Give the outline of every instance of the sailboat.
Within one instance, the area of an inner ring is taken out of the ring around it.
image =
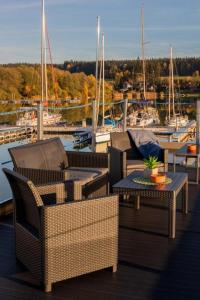
[[[145,109],[137,109],[137,111],[133,111],[132,113],[128,115],[128,121],[130,126],[145,127],[149,125],[156,125],[160,124],[160,121],[157,109],[153,107],[148,106],[148,102],[146,96],[146,71],[145,50],[145,45],[146,43],[144,39],[144,8],[142,5],[141,12],[141,46],[142,66],[142,77],[143,85],[142,102],[144,103]]]
[[[41,103],[45,108],[42,112],[41,118],[42,124],[43,125],[53,125],[57,123],[61,120],[61,114],[57,114],[49,113],[48,108],[48,88],[47,67],[47,55],[46,51],[47,49],[46,26],[45,5],[44,0],[42,0],[42,16],[41,37]],[[36,127],[38,124],[38,120],[39,118],[37,114],[37,111],[34,111],[30,112],[28,108],[26,112],[17,120],[16,125],[18,126],[27,127]]]
[[[175,112],[175,100],[174,81],[174,73],[173,54],[173,49],[174,48],[170,47],[170,55],[169,74],[169,89],[168,108],[168,117],[166,120],[166,125],[170,127],[173,127],[177,129],[181,127],[184,127],[189,123],[188,116],[184,116]],[[172,110],[172,116],[171,113],[171,108]]]
[[[105,117],[105,38],[104,33],[101,35],[100,21],[100,17],[98,17],[97,20],[97,48],[96,69],[96,96],[97,102],[96,100],[97,105],[96,112],[96,131],[94,136],[95,138],[95,144],[110,142],[110,132],[115,131],[119,131],[119,129],[114,127],[116,125],[115,121],[109,118]],[[102,99],[102,122],[101,126],[97,127],[98,120],[100,101],[101,97]],[[100,38],[101,36],[101,41],[100,42]],[[99,60],[100,62],[100,67],[99,64]]]

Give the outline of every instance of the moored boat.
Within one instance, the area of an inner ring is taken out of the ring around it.
[[[17,120],[16,125],[22,127],[26,126],[31,127],[36,127],[37,125],[38,120],[37,113],[36,111],[28,111],[24,113],[24,115]],[[59,114],[52,114],[47,111],[44,110],[43,113],[43,125],[45,126],[49,125],[53,125],[59,122],[60,121],[62,116]]]

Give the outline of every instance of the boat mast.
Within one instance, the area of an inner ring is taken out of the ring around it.
[[[168,103],[168,121],[170,121],[171,117],[171,47],[170,50],[170,56],[169,71],[169,88]]]
[[[40,101],[38,105],[37,126],[37,138],[38,140],[42,140],[43,138],[43,114],[44,96],[44,67],[45,55],[44,51],[45,43],[45,11],[44,0],[41,0],[41,97]]]
[[[172,98],[172,103],[173,117],[175,116],[175,102],[174,87],[174,75],[173,60],[173,49],[171,46],[170,53],[170,61],[171,69],[170,67],[171,71],[171,82]]]
[[[45,53],[45,13],[44,0],[42,0],[42,13],[41,20],[42,18],[41,25],[41,99],[42,105],[44,102],[44,69]]]
[[[99,92],[98,88],[99,84],[99,73],[98,75],[99,69],[99,55],[100,39],[100,18],[98,15],[97,20],[97,37],[96,60],[96,87],[95,98],[96,112],[97,112],[96,116],[96,120],[94,120],[95,124],[95,130],[96,130],[98,123],[98,113],[99,97]]]
[[[103,128],[105,124],[104,116],[105,118],[105,106],[104,108],[105,102],[105,42],[104,33],[102,36],[102,67],[103,71],[102,78],[102,124]]]
[[[44,71],[45,87],[45,105],[48,106],[48,85],[47,68],[47,41],[46,37],[47,29],[46,16],[44,11]]]
[[[143,76],[143,91],[144,101],[146,98],[146,73],[145,56],[145,50],[144,48],[145,44],[144,39],[144,8],[142,5],[141,12],[141,44],[142,56],[142,60]]]

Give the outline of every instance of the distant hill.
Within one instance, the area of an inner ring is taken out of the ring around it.
[[[89,99],[95,97],[95,62],[79,61],[74,61],[66,61],[62,64],[54,64],[54,74],[55,80],[53,80],[52,71],[52,67],[48,64],[48,86],[50,99],[57,99],[78,98],[84,104]],[[32,64],[20,63],[18,64],[8,64],[0,65],[0,99],[22,99],[26,98],[33,99],[40,99],[40,64]],[[142,92],[142,64],[140,58],[133,60],[109,60],[105,62],[106,94],[108,101],[112,99],[113,90],[120,90],[127,87],[138,92]],[[174,58],[175,87],[184,93],[188,91],[200,93],[200,57],[188,57],[184,58]],[[155,59],[146,59],[146,73],[147,91],[168,93],[168,84],[169,62],[169,58],[159,58]]]
[[[129,72],[132,76],[136,76],[137,74],[142,72],[142,64],[140,58],[133,60],[109,60],[105,62],[105,75],[107,79],[114,79],[116,74],[120,72]],[[200,57],[188,57],[184,58],[175,58],[174,61],[175,69],[175,73],[180,76],[192,76],[195,74],[200,72]],[[168,76],[169,58],[159,58],[153,59],[146,59],[146,67],[147,75],[151,75],[153,74],[157,77]],[[72,73],[83,72],[88,75],[92,74],[95,75],[95,62],[80,61],[76,61],[70,60],[72,61],[65,61],[63,65],[59,65],[59,67],[69,71]]]
[[[114,87],[116,89],[122,89],[126,82],[130,83],[133,87],[137,89],[137,85],[142,79],[142,63],[139,58],[134,60],[109,60],[105,62],[105,76],[106,80],[113,81]],[[146,74],[147,84],[151,86],[160,84],[164,77],[167,77],[169,73],[169,58],[159,58],[155,59],[146,59]],[[180,77],[184,77],[186,81],[188,81],[187,77],[191,76],[195,77],[199,77],[200,71],[200,57],[188,57],[184,58],[178,58],[174,59],[174,74]],[[60,67],[72,73],[83,72],[88,75],[91,74],[95,75],[95,62],[73,61],[65,61],[63,66]]]

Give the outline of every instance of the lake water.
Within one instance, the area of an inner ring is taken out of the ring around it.
[[[8,148],[10,148],[21,145],[28,142],[26,141],[28,140],[22,140],[24,141],[19,141],[6,144],[0,145],[0,203],[1,203],[11,198],[12,196],[10,188],[6,178],[2,170],[2,168],[11,168],[11,170],[13,166],[11,160],[8,150]],[[71,136],[65,135],[67,136],[62,136],[60,137],[64,146],[66,150],[74,150],[73,147],[73,137]],[[86,148],[85,148],[81,151],[87,151],[90,149]],[[45,136],[45,138],[47,137],[49,136]],[[52,134],[51,137],[53,137]]]

